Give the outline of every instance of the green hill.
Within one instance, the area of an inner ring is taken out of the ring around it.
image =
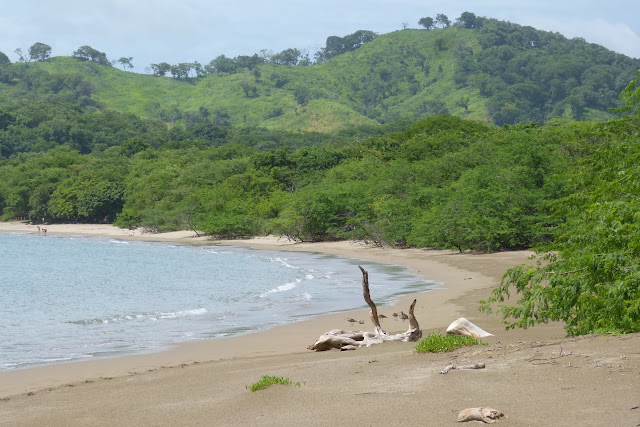
[[[500,125],[531,121],[545,122],[552,118],[587,119],[604,120],[613,117],[608,109],[620,105],[617,97],[640,67],[640,60],[632,59],[579,39],[567,39],[561,35],[492,19],[483,19],[481,28],[468,29],[460,27],[426,30],[402,30],[378,36],[355,49],[310,66],[264,63],[227,72],[204,73],[201,77],[170,78],[136,74],[70,57],[57,57],[43,62],[9,65],[11,71],[0,72],[0,96],[24,97],[34,90],[46,91],[37,81],[44,71],[63,81],[71,78],[85,82],[96,105],[170,123],[182,122],[187,125],[209,121],[213,123],[286,130],[324,132],[361,125],[373,125],[400,120],[413,120],[445,113]]]

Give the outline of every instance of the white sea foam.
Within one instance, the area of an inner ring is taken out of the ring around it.
[[[128,242],[123,240],[111,239],[110,238],[109,243],[116,244],[120,244],[127,245],[130,243]]]
[[[171,312],[141,313],[113,316],[107,318],[72,321],[66,323],[81,325],[104,324],[110,324],[131,321],[155,321],[159,319],[173,319],[186,317],[203,315],[207,313],[207,308],[197,308],[195,309]]]
[[[162,319],[172,319],[185,317],[190,316],[194,316],[206,314],[207,312],[206,308],[196,308],[198,309],[187,310],[175,312],[159,313],[158,317]]]
[[[276,257],[272,259],[274,261],[286,267],[287,268],[296,269],[298,268],[290,264],[285,259],[278,257]]]
[[[297,284],[301,282],[301,279],[296,279],[296,281],[294,282],[289,282],[272,289],[269,290],[260,294],[260,297],[263,298],[271,294],[276,293],[289,291],[296,288]]]

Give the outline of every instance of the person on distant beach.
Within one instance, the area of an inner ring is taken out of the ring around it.
[[[41,229],[39,225],[37,226],[38,232],[39,234],[41,231]]]
[[[42,228],[43,233],[46,235],[47,231],[47,229],[46,228]]]

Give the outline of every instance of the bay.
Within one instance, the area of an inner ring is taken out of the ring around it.
[[[194,340],[211,339],[251,332],[324,314],[366,307],[362,298],[360,265],[369,270],[372,297],[381,305],[388,304],[399,295],[427,290],[436,285],[413,274],[403,267],[309,253],[270,251],[224,246],[193,245],[121,240],[106,238],[9,233],[0,233],[0,371],[92,358],[101,358],[162,350],[172,343]]]

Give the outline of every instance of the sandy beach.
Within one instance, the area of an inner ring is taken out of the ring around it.
[[[264,425],[406,425],[439,426],[456,425],[459,410],[472,407],[492,407],[507,415],[499,424],[519,426],[640,426],[640,334],[567,338],[561,324],[547,324],[528,329],[506,331],[498,318],[478,312],[477,301],[487,296],[508,268],[527,262],[531,254],[526,251],[491,254],[475,254],[413,249],[401,250],[368,246],[360,242],[296,243],[271,237],[234,241],[215,241],[188,231],[152,234],[105,225],[46,225],[47,233],[254,247],[258,249],[313,252],[406,266],[426,279],[444,283],[438,290],[402,297],[395,306],[380,309],[388,317],[382,325],[388,333],[407,330],[407,324],[391,317],[392,311],[407,310],[412,299],[417,298],[416,317],[425,334],[444,329],[454,320],[463,316],[495,335],[484,340],[489,345],[470,347],[444,354],[413,354],[414,343],[389,342],[353,351],[312,352],[305,348],[324,332],[336,328],[351,329],[346,317],[365,320],[363,330],[373,329],[366,311],[333,314],[240,337],[183,343],[165,352],[51,366],[0,373],[0,426],[47,426],[192,425],[217,426]],[[254,393],[245,388],[265,375],[283,376],[302,384],[298,387],[277,385]],[[38,232],[37,227],[15,222],[0,224],[0,232]],[[454,370],[443,376],[440,371],[449,364],[461,365],[482,362],[487,366],[481,370]]]

